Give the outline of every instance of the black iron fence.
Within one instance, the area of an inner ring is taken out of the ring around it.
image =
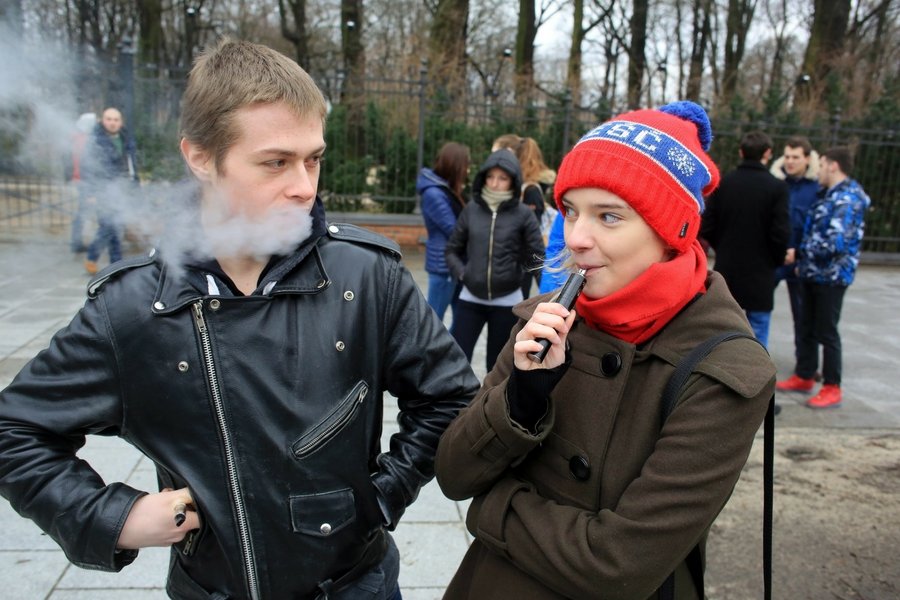
[[[419,79],[368,80],[354,89],[333,90],[326,134],[328,150],[320,181],[320,191],[330,211],[361,211],[397,214],[416,213],[415,179],[421,167],[430,165],[440,146],[449,140],[466,144],[471,150],[473,171],[487,155],[495,138],[508,132],[536,139],[548,164],[554,169],[574,142],[585,132],[610,116],[610,109],[576,107],[568,96],[542,93],[529,105],[504,104],[493,97],[453,97],[439,89],[424,73]],[[900,253],[900,140],[895,130],[859,128],[835,118],[821,125],[803,126],[791,121],[713,121],[715,137],[710,153],[724,172],[737,164],[739,138],[750,129],[762,129],[774,137],[777,153],[786,137],[805,134],[817,149],[847,143],[855,150],[857,166],[855,175],[874,201],[867,222],[866,250]],[[140,69],[131,86],[119,86],[132,96],[128,103],[141,154],[142,174],[145,181],[173,180],[185,176],[177,145],[178,104],[184,80],[142,75]],[[13,176],[30,170],[20,165],[8,169],[8,161],[0,161],[0,231],[28,223],[37,227],[57,227],[71,213],[75,198],[62,183],[63,168],[39,171],[44,176],[38,179]]]

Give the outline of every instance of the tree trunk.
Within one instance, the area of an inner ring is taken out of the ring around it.
[[[733,97],[738,84],[738,70],[744,54],[747,34],[751,23],[757,0],[729,0],[728,11],[726,25],[725,54],[723,71],[722,92],[722,104],[728,104]]]
[[[574,0],[574,10],[571,42],[567,66],[567,86],[571,94],[572,100],[576,106],[581,106],[581,79],[582,57],[582,44],[584,36],[584,28],[583,24],[584,14],[584,5],[583,0]]]
[[[281,35],[287,40],[291,42],[294,47],[296,60],[299,65],[305,69],[309,70],[308,36],[306,30],[306,0],[278,0]],[[293,22],[293,28],[289,25]]]
[[[812,102],[816,108],[821,108],[826,98],[825,90],[829,77],[836,67],[836,63],[842,52],[848,24],[851,5],[851,0],[815,0],[813,20],[803,63],[803,73],[811,76],[810,84],[805,91],[805,100]]]
[[[163,62],[162,49],[164,45],[164,32],[162,26],[162,0],[138,0],[137,4],[140,35],[138,50],[138,64],[144,68],[152,64],[158,74],[164,66]]]
[[[630,20],[630,27],[631,39],[628,52],[629,64],[628,68],[627,99],[629,109],[634,109],[640,107],[643,77],[646,67],[646,61],[645,52],[648,9],[648,0],[633,0],[633,13]]]
[[[431,24],[429,44],[429,67],[431,80],[443,82],[449,100],[463,95],[466,78],[466,47],[469,0],[438,0],[434,17]]]
[[[534,85],[534,42],[536,34],[535,15],[535,0],[519,0],[519,14],[516,41],[515,64],[515,95],[517,104],[521,106],[527,105],[531,97]]]
[[[685,98],[699,103],[701,91],[705,54],[711,34],[711,18],[712,0],[694,0],[693,9],[693,43],[691,52],[690,65]]]

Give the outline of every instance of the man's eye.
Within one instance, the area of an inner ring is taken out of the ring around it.
[[[282,168],[286,165],[286,161],[282,159],[277,159],[276,160],[266,161],[265,165],[274,168]]]
[[[306,162],[308,167],[314,167],[320,165],[324,160],[324,156],[315,156],[307,159]]]

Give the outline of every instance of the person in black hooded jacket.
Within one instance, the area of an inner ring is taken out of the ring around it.
[[[491,154],[473,179],[472,200],[461,213],[446,248],[446,259],[451,272],[463,284],[450,332],[471,362],[474,346],[486,322],[488,327],[486,370],[491,370],[516,321],[511,308],[523,299],[521,284],[525,270],[538,267],[544,259],[544,246],[538,223],[531,210],[519,201],[522,178],[519,162],[511,151],[502,149]]]

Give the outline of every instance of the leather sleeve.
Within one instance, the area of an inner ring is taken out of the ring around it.
[[[395,261],[389,275],[388,293],[389,297],[384,326],[388,338],[385,345],[384,368],[388,391],[398,398],[400,431],[391,437],[389,451],[378,456],[379,471],[373,476],[373,482],[386,506],[389,527],[394,528],[408,505],[417,497],[420,488],[433,478],[435,452],[441,435],[460,410],[470,402],[478,388],[478,381],[463,353],[425,300],[406,268]]]
[[[58,543],[72,563],[82,567],[116,572],[134,560],[138,552],[116,552],[115,547],[122,527],[132,505],[143,493],[120,483],[107,485],[89,465],[75,456],[84,443],[86,434],[117,435],[121,433],[122,413],[117,384],[116,357],[102,300],[90,300],[68,326],[54,336],[49,347],[28,363],[10,385],[0,393],[0,492],[20,515],[32,520]]]

